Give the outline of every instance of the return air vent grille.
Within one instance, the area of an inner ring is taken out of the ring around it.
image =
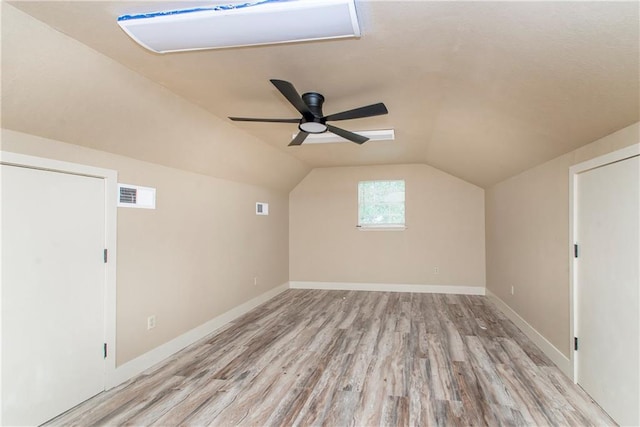
[[[269,207],[268,203],[262,202],[257,202],[256,205],[256,215],[269,215]]]
[[[126,207],[150,209],[155,209],[156,205],[156,189],[154,188],[144,187],[126,184],[118,184],[118,207]]]
[[[137,194],[137,190],[133,188],[125,187],[120,187],[119,200],[120,203],[125,204],[136,204]]]

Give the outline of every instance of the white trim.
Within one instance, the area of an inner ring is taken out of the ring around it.
[[[406,226],[402,224],[387,224],[383,225],[357,225],[356,227],[358,231],[402,231],[406,230]]]
[[[578,288],[577,285],[577,275],[576,260],[573,253],[576,242],[577,226],[577,185],[578,175],[584,172],[632,157],[640,155],[640,142],[629,146],[583,162],[574,165],[569,168],[569,255],[570,262],[569,264],[570,294],[570,340],[572,341],[574,336],[578,336],[577,325],[577,308],[576,310]],[[571,369],[569,377],[575,382],[577,382],[577,361],[578,353],[572,350],[570,359]]]
[[[373,283],[337,282],[296,281],[291,281],[289,284],[292,289],[342,290],[365,291],[390,292],[425,293],[459,294],[464,295],[485,295],[485,286],[479,286],[436,285],[418,284],[395,284]]]
[[[640,142],[626,147],[603,155],[577,164],[570,167],[570,174],[572,175],[576,174],[612,163],[627,159],[628,158],[640,155]]]
[[[541,334],[500,298],[487,289],[486,294],[487,296],[507,318],[513,322],[528,338],[532,340],[537,347],[541,349],[544,353],[563,373],[571,378],[571,361],[558,349]]]
[[[115,375],[116,365],[116,296],[117,246],[117,171],[90,166],[9,152],[0,151],[0,163],[17,166],[100,178],[104,179],[105,185],[105,244],[109,254],[109,260],[105,266],[105,341],[108,347],[108,356],[105,362],[105,388]]]
[[[108,385],[108,389],[112,388],[128,380],[150,368],[179,351],[209,335],[221,327],[253,309],[263,303],[271,299],[289,288],[289,283],[284,283],[240,305],[177,337],[132,360],[125,363],[117,368],[114,376]]]

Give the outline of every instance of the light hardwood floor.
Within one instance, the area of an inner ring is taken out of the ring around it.
[[[123,385],[97,396],[51,421],[51,425],[172,425],[341,426],[386,426],[571,425],[615,425],[611,419],[578,387],[559,371],[525,335],[493,306],[486,297],[453,295],[311,290],[288,290],[213,334]]]

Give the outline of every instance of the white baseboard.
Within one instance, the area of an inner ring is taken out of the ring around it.
[[[526,321],[501,299],[490,291],[486,289],[486,294],[490,299],[502,312],[510,320],[530,339],[534,342],[557,367],[566,375],[570,378],[573,378],[571,363],[570,359],[566,357],[563,353],[552,344],[532,326]]]
[[[390,292],[421,293],[436,293],[451,294],[474,295],[485,295],[485,287],[479,286],[430,285],[420,284],[393,284],[371,283],[339,282],[294,281],[290,281],[290,288],[295,289],[339,290],[367,291]]]
[[[288,289],[290,284],[284,283],[228,311],[152,350],[140,356],[117,367],[113,376],[107,379],[107,389],[112,388],[134,377],[186,347],[205,337],[224,325],[244,314]]]

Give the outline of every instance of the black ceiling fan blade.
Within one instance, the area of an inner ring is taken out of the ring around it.
[[[271,79],[270,81],[295,108],[304,116],[308,117],[313,115],[306,104],[298,93],[293,85],[289,82],[283,80]]]
[[[380,115],[388,114],[388,111],[386,107],[383,103],[374,104],[345,111],[338,113],[333,114],[323,117],[328,121],[335,121],[353,119],[362,118]]]
[[[301,119],[283,119],[259,118],[255,118],[233,117],[228,117],[230,120],[235,121],[258,122],[262,122],[285,123],[299,123]]]
[[[296,136],[289,144],[289,146],[297,146],[301,145],[308,135],[308,133],[303,131],[300,131]]]
[[[343,129],[327,124],[327,129],[331,132],[337,135],[356,143],[361,144],[369,140],[369,138],[365,137]]]

